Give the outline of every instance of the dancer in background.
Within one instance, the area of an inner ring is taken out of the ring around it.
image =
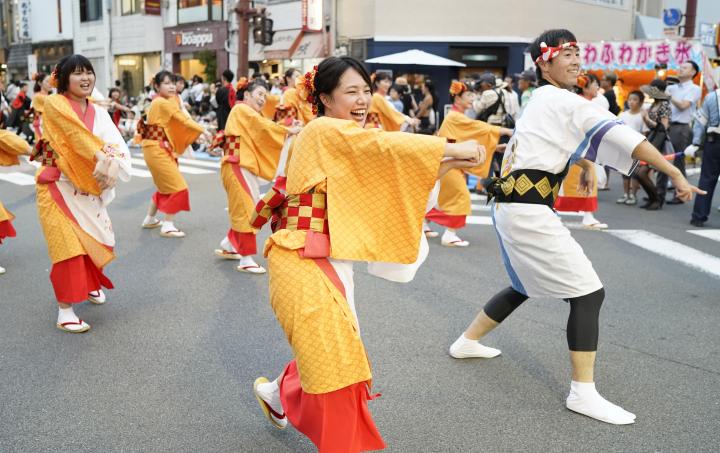
[[[224,134],[217,136],[212,148],[222,147],[224,151],[221,168],[221,176],[228,198],[228,208],[231,226],[226,236],[221,242],[221,249],[214,250],[216,255],[228,259],[239,260],[237,271],[255,274],[266,273],[265,269],[254,261],[253,255],[257,254],[256,231],[250,224],[250,220],[255,211],[255,206],[260,199],[260,185],[270,183],[276,174],[286,136],[298,133],[302,129],[298,126],[289,129],[261,116],[268,88],[260,78],[248,84],[245,78],[245,85],[238,86],[237,94],[243,100],[233,107],[226,124]]]
[[[372,102],[369,108],[365,125],[366,128],[380,128],[386,131],[399,131],[404,129],[404,126],[412,128],[416,127],[420,124],[419,120],[410,117],[396,110],[387,98],[389,89],[392,85],[392,79],[388,73],[376,73],[373,82],[373,91]]]
[[[50,82],[50,77],[44,73],[39,73],[34,76],[35,84],[33,90],[34,90],[34,94],[31,105],[34,112],[33,123],[33,131],[35,135],[35,142],[40,141],[42,137],[42,115],[44,111],[44,102],[47,96],[51,94],[53,89]]]
[[[475,166],[480,162],[482,150],[476,143],[447,144],[444,138],[363,128],[371,101],[370,78],[362,63],[350,57],[331,57],[320,63],[316,74],[309,73],[309,94],[318,107],[319,117],[306,126],[299,135],[288,173],[288,196],[272,189],[258,205],[259,210],[254,222],[257,227],[274,216],[277,224],[265,247],[269,268],[271,305],[291,345],[294,357],[277,379],[257,378],[253,389],[263,411],[273,425],[281,429],[289,422],[312,441],[321,453],[352,452],[381,449],[385,447],[367,406],[372,375],[358,325],[354,302],[353,261],[369,261],[371,274],[399,281],[410,281],[427,254],[428,248],[420,229],[429,194],[439,174],[452,168]]]
[[[186,234],[174,225],[175,215],[181,211],[190,211],[189,194],[188,187],[178,168],[178,158],[203,133],[204,128],[193,120],[180,106],[180,100],[176,93],[176,84],[173,74],[168,71],[160,71],[153,79],[154,87],[157,93],[150,106],[146,120],[138,123],[138,131],[142,138],[143,155],[153,178],[157,191],[153,194],[147,214],[142,224],[143,228],[149,229],[161,227],[160,236],[171,238],[182,238]],[[155,217],[158,211],[164,213],[164,220],[161,221]]]
[[[489,156],[495,152],[501,135],[511,136],[512,130],[498,126],[493,126],[482,121],[469,119],[463,112],[472,107],[475,95],[467,84],[457,81],[453,81],[450,88],[450,93],[453,104],[451,110],[445,118],[438,132],[439,136],[447,138],[449,142],[459,142],[469,140],[475,140],[484,146]],[[446,173],[441,179],[437,207],[433,208],[426,216],[427,220],[446,227],[441,239],[441,244],[450,247],[467,247],[469,242],[461,239],[457,234],[457,230],[463,228],[466,223],[466,217],[471,214],[471,201],[470,194],[466,181],[466,171],[462,169],[455,169]],[[482,177],[487,177],[492,159],[488,158],[481,166],[467,171]],[[425,234],[429,237],[435,237],[439,234],[431,229],[425,223],[423,227]]]
[[[90,330],[90,325],[76,315],[72,306],[87,300],[96,304],[104,304],[106,299],[102,287],[113,289],[113,284],[104,274],[104,267],[114,259],[115,236],[106,208],[115,197],[114,187],[118,180],[129,181],[131,166],[130,154],[125,143],[106,110],[89,100],[95,84],[95,73],[90,61],[82,55],[71,55],[60,60],[52,75],[59,93],[46,97],[43,119],[43,137],[33,158],[41,164],[36,177],[37,204],[39,216],[52,264],[50,276],[59,308],[56,327],[67,332],[78,333]]]
[[[0,166],[12,166],[21,164],[17,156],[30,154],[31,150],[31,146],[16,134],[10,131],[0,129]],[[10,211],[6,209],[0,199],[0,245],[6,237],[16,237],[16,231],[12,225],[12,221],[15,217]],[[0,275],[5,273],[6,269],[0,266]]]
[[[593,186],[588,193],[579,190],[580,182],[580,176],[584,169],[577,165],[572,165],[569,170],[561,186],[559,194],[554,206],[555,210],[563,212],[581,212],[583,216],[582,223],[584,227],[591,229],[605,229],[609,226],[595,218],[594,213],[598,211],[597,192],[597,178],[593,179]],[[577,78],[576,93],[596,106],[599,110],[608,111],[608,100],[602,95],[598,95],[599,85],[598,78],[592,74],[582,74]],[[595,170],[605,173],[603,169]]]

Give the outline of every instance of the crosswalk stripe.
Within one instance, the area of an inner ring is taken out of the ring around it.
[[[152,176],[150,172],[146,170],[139,169],[135,167],[131,167],[131,175],[134,176],[139,177],[148,178]]]
[[[217,172],[209,170],[189,166],[185,165],[180,165],[179,169],[181,173],[192,174],[196,175],[207,174],[212,174]],[[140,166],[148,167],[144,159],[138,158],[131,158],[133,164],[142,165]]]
[[[696,235],[720,242],[720,229],[710,229],[706,230],[687,230],[687,232]]]
[[[606,230],[607,233],[632,244],[690,267],[715,276],[720,278],[720,258],[708,254],[691,247],[682,244],[665,238],[644,230]]]
[[[208,168],[218,169],[222,166],[220,162],[208,161],[196,159],[192,159],[180,157],[178,160],[181,164],[186,164],[191,165]]]
[[[22,186],[33,185],[35,184],[35,178],[31,175],[25,173],[17,172],[12,172],[10,173],[0,173],[0,179],[14,184]]]

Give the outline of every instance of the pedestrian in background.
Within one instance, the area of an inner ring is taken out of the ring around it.
[[[641,112],[644,121],[649,130],[647,134],[648,141],[657,149],[662,153],[667,154],[666,150],[668,147],[671,112],[670,104],[668,100],[669,96],[665,91],[667,85],[663,80],[655,79],[648,85],[640,87],[642,91],[654,100],[650,108]],[[651,186],[647,184],[643,186],[648,194],[648,202],[640,207],[649,210],[656,210],[661,209],[665,202],[664,190],[661,191],[660,182],[664,180],[658,175],[657,180],[657,184]],[[637,171],[640,183],[649,181],[649,173],[653,170],[649,165],[643,165]],[[666,181],[661,183],[666,187]]]
[[[693,132],[690,125],[701,96],[701,88],[693,83],[693,79],[700,71],[698,65],[692,60],[681,65],[678,69],[677,76],[679,83],[667,87],[667,93],[670,97],[670,106],[672,112],[669,135],[674,149],[679,152],[685,150],[688,145],[692,144]],[[659,196],[664,200],[667,191],[668,179],[663,173],[659,173],[657,183]],[[673,163],[685,175],[685,159],[684,154],[676,157]],[[674,197],[666,203],[672,205],[684,203],[680,199]]]
[[[619,118],[628,126],[637,132],[644,134],[648,129],[643,119],[642,109],[644,100],[644,94],[637,90],[630,93],[627,98],[628,108],[619,114]],[[639,183],[636,175],[630,176],[622,175],[623,179],[623,185],[624,195],[615,202],[618,204],[634,205],[637,203],[636,194],[639,188]],[[651,186],[654,188],[654,184]]]
[[[691,221],[692,226],[703,227],[708,218],[711,209],[712,199],[720,174],[720,88],[706,96],[697,115],[693,130],[693,143],[686,149],[685,154],[693,155],[702,144],[703,148],[701,171],[698,186],[701,190],[707,191],[706,195],[698,195],[694,204]]]

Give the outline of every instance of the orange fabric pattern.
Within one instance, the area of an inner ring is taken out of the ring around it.
[[[114,259],[114,254],[84,230],[64,213],[51,194],[50,184],[37,184],[36,188],[38,209],[40,222],[47,242],[49,256],[53,264],[81,255],[88,255],[92,261],[97,267],[101,268]]]
[[[438,206],[443,213],[452,216],[467,216],[471,214],[471,200],[464,173],[461,169],[450,169],[440,180],[440,190],[438,196]]]
[[[288,194],[325,193],[331,243],[331,257],[339,259],[409,263],[416,261],[420,242],[421,224],[429,194],[433,187],[444,151],[445,140],[441,138],[361,128],[356,122],[322,117],[313,121],[299,134],[288,171],[287,190]],[[337,286],[318,260],[300,257],[300,253],[306,246],[307,230],[280,229],[267,240],[265,251],[269,264],[271,305],[295,354],[303,391],[310,393],[328,393],[357,383],[371,381],[371,371],[354,316],[344,295],[344,289]]]
[[[288,88],[283,94],[282,101],[282,105],[291,107],[295,110],[297,119],[306,125],[315,118],[315,116],[312,111],[312,106],[306,101],[300,98],[296,89],[294,88]]]
[[[496,149],[499,141],[500,133],[500,127],[491,125],[482,121],[476,120],[472,120],[462,113],[451,110],[445,118],[438,132],[439,136],[453,139],[457,142],[471,140],[475,140],[486,148],[486,159],[484,163],[479,166],[474,168],[469,171],[479,177],[484,178],[488,176],[492,160],[492,156]]]
[[[374,93],[372,96],[372,100],[371,105],[368,111],[368,114],[376,114],[384,131],[400,131],[402,125],[405,121],[405,117],[402,113],[397,111],[383,96],[378,93]],[[366,127],[375,127],[374,125],[368,124],[366,122]]]
[[[0,129],[0,166],[11,166],[19,164],[18,156],[20,155],[29,153],[31,148],[29,144],[13,132],[2,129]]]
[[[446,142],[444,138],[362,128],[352,121],[322,117],[312,122],[297,136],[295,148],[288,169],[287,192],[291,194],[306,193],[326,182],[328,212],[333,258],[366,261],[394,262],[406,264],[414,262],[417,256],[423,218],[428,196],[434,185]]]
[[[240,149],[235,154],[239,156],[239,165],[265,180],[272,180],[276,173],[283,145],[288,132],[288,129],[261,115],[246,104],[241,103],[234,106],[229,115],[225,129],[226,136],[235,136],[240,138]],[[228,159],[224,156],[223,161]]]
[[[94,195],[100,195],[101,190],[93,174],[95,166],[95,153],[102,150],[104,143],[88,129],[78,117],[65,96],[58,94],[54,94],[47,97],[45,101],[45,114],[43,118],[43,139],[47,140],[58,155],[57,166],[66,177],[81,191]]]
[[[273,119],[274,115],[275,115],[275,111],[279,104],[281,99],[279,95],[276,95],[268,93],[265,99],[265,103],[263,107],[262,112],[263,117],[269,119]]]
[[[204,130],[202,126],[191,119],[180,107],[177,99],[165,99],[159,96],[152,101],[147,116],[147,123],[161,126],[164,130],[172,147],[172,151],[177,155],[183,154],[187,147],[197,140]]]

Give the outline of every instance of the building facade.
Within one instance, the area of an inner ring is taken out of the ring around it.
[[[633,36],[634,14],[634,0],[546,0],[540,3],[521,0],[485,1],[463,0],[441,3],[434,0],[416,0],[412,2],[373,0],[336,0],[334,4],[336,21],[335,38],[338,54],[348,54],[363,60],[412,49],[418,49],[464,63],[465,68],[380,66],[372,64],[372,69],[386,69],[397,72],[412,70],[429,76],[435,83],[441,103],[449,102],[446,88],[452,79],[479,72],[490,71],[500,77],[518,73],[531,64],[525,52],[528,44],[545,29],[563,27],[572,30],[580,41],[628,39]]]

